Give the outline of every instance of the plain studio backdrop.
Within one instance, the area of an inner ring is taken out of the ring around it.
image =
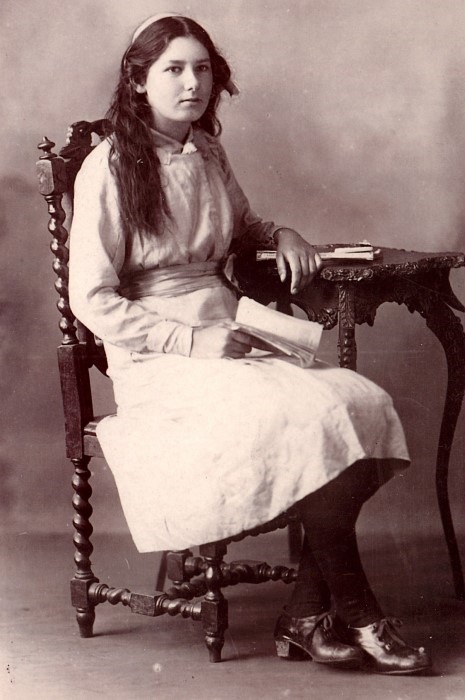
[[[171,2],[94,0],[3,0],[0,15],[2,31],[1,170],[2,350],[2,413],[1,496],[4,522],[13,532],[71,532],[71,468],[64,455],[61,403],[55,353],[60,337],[45,204],[38,193],[35,172],[37,145],[44,135],[63,146],[67,125],[80,119],[95,120],[104,114],[116,81],[118,63],[136,25],[155,12],[173,10],[192,16],[207,28],[233,68],[240,96],[225,98],[219,114],[224,127],[222,139],[238,177],[254,208],[265,218],[288,224],[314,242],[370,240],[373,244],[428,251],[465,250],[465,7],[462,0],[182,0]],[[391,392],[406,429],[412,460],[410,471],[387,486],[366,506],[359,527],[400,542],[413,533],[434,534],[441,530],[434,489],[434,471],[441,412],[445,394],[446,368],[442,349],[421,318],[394,304],[379,308],[374,328],[358,327],[359,370]],[[96,461],[95,525],[99,532],[127,532],[113,480],[105,463]],[[451,460],[450,488],[453,511],[458,528],[463,530],[464,453],[465,429],[461,413]],[[324,334],[321,357],[336,363],[336,330]],[[109,383],[98,377],[98,412],[111,400]],[[453,288],[465,302],[465,269],[452,272]]]

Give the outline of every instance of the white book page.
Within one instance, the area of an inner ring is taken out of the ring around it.
[[[301,359],[305,361],[305,366],[309,366],[314,357],[319,346],[323,329],[321,324],[302,319],[295,318],[269,308],[247,297],[242,297],[239,302],[235,321],[246,330],[251,331],[255,329],[261,333],[270,334],[268,340],[276,347],[285,352],[287,347],[287,354],[295,355],[301,351]],[[256,335],[264,340],[264,335]]]

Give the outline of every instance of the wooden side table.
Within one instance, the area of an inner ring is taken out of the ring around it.
[[[366,323],[373,326],[378,307],[386,301],[405,305],[411,313],[417,312],[425,319],[427,327],[436,335],[444,350],[448,369],[447,390],[441,425],[436,464],[436,489],[441,518],[449,553],[456,595],[460,599],[465,599],[464,577],[450,507],[448,488],[449,457],[465,391],[465,335],[461,321],[453,310],[465,312],[465,308],[453,293],[448,277],[452,268],[465,267],[465,253],[445,252],[429,253],[382,248],[382,257],[373,262],[328,262],[310,287],[296,295],[290,295],[288,285],[280,283],[274,261],[256,263],[254,254],[245,254],[238,259],[236,274],[243,291],[264,304],[276,301],[280,310],[289,310],[291,303],[301,308],[310,320],[320,322],[327,330],[339,325],[338,351],[340,366],[356,370],[357,350],[355,335],[355,325]]]

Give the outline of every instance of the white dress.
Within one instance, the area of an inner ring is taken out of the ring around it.
[[[196,128],[184,146],[154,131],[154,142],[160,161],[162,183],[173,216],[157,237],[135,232],[130,242],[125,238],[118,209],[116,186],[108,163],[109,143],[104,141],[86,159],[76,181],[74,211],[70,242],[70,301],[75,315],[104,341],[117,405],[117,415],[101,421],[97,434],[117,485],[127,522],[137,548],[142,552],[183,548],[227,537],[272,519],[308,494],[324,485],[357,460],[369,458],[392,459],[395,466],[404,466],[409,458],[402,427],[389,396],[379,387],[354,372],[318,362],[304,370],[285,359],[261,353],[241,360],[190,358],[193,328],[234,317],[238,297],[222,275],[206,279],[205,284],[190,286],[188,270],[226,260],[232,244],[251,237],[261,246],[269,244],[277,227],[263,221],[251,211],[218,141]],[[131,280],[178,270],[187,275],[180,285],[140,297],[131,289]]]

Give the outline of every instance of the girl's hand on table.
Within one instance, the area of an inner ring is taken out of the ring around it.
[[[312,279],[322,266],[322,262],[320,257],[316,250],[295,231],[291,229],[281,228],[274,235],[277,246],[276,262],[279,275],[282,282],[286,280],[288,273],[287,265],[289,267],[291,276],[291,293],[295,294],[309,284]]]

